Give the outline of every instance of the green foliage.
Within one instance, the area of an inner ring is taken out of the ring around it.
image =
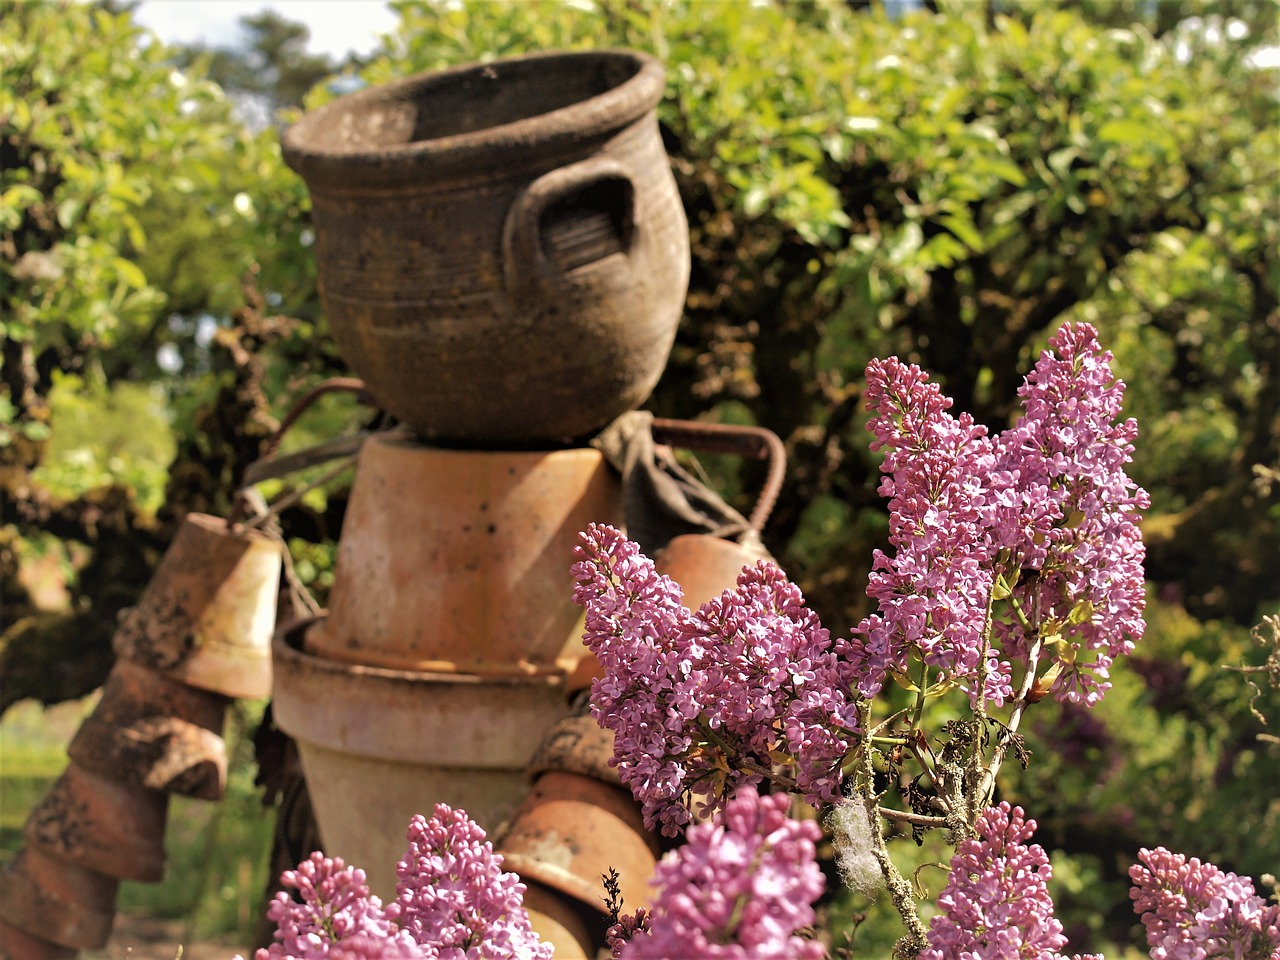
[[[219,89],[173,72],[162,47],[138,44],[140,32],[127,15],[115,15],[80,4],[6,3],[0,33],[6,53],[0,87],[0,114],[4,144],[4,188],[0,200],[0,224],[6,256],[0,260],[7,280],[4,297],[6,337],[33,341],[37,352],[56,345],[107,345],[143,331],[165,299],[137,262],[149,239],[138,215],[158,189],[172,189],[183,160],[201,156],[212,165],[233,133]]]
[[[89,385],[76,375],[55,373],[49,398],[52,420],[56,425],[42,464],[32,476],[56,497],[71,500],[89,491],[113,483],[121,483],[134,492],[140,509],[152,515],[162,502],[168,467],[175,451],[162,389],[158,386],[119,381],[108,389],[100,385]]]
[[[1200,623],[1178,605],[1156,601],[1148,609],[1148,631],[1137,654],[1119,662],[1112,672],[1113,689],[1092,712],[1042,702],[1029,715],[1028,745],[1034,758],[1027,772],[1005,769],[1004,797],[1033,811],[1041,826],[1041,842],[1060,848],[1058,858],[1092,878],[1086,888],[1064,886],[1060,912],[1092,928],[1072,940],[1072,949],[1097,950],[1108,947],[1133,919],[1120,912],[1106,930],[1107,905],[1123,904],[1128,891],[1127,867],[1140,847],[1162,845],[1254,878],[1273,871],[1280,855],[1280,801],[1271,788],[1280,747],[1258,735],[1267,732],[1249,710],[1249,689],[1232,667],[1263,660],[1245,629],[1222,622]],[[1280,691],[1265,688],[1256,704],[1265,716],[1280,710]]]

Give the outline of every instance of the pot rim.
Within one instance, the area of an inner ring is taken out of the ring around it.
[[[303,646],[303,638],[309,627],[328,620],[328,611],[317,615],[304,617],[285,624],[274,632],[269,657],[283,669],[306,669],[317,673],[353,679],[353,682],[374,684],[381,682],[422,685],[437,684],[453,689],[505,688],[511,690],[564,689],[564,670],[541,672],[517,671],[497,673],[476,673],[459,670],[437,669],[406,669],[337,658],[308,651]],[[443,665],[447,661],[433,661]]]
[[[342,192],[353,192],[353,176],[359,174],[354,189],[411,180],[421,186],[427,173],[438,176],[452,171],[476,172],[480,156],[486,155],[480,169],[530,168],[530,159],[569,150],[579,151],[593,139],[602,139],[630,125],[656,107],[666,89],[663,63],[649,54],[623,47],[572,51],[547,51],[423,72],[348,94],[308,113],[284,131],[281,140],[283,159],[313,187],[315,182]],[[605,60],[630,61],[637,69],[627,80],[599,94],[550,111],[473,131],[369,149],[336,151],[316,145],[324,122],[374,104],[418,98],[472,75],[483,76],[510,64],[520,67]]]
[[[296,740],[330,752],[395,764],[477,769],[525,771],[545,732],[570,711],[561,680],[557,676],[489,677],[401,670],[329,660],[300,650],[301,636],[318,618],[307,618],[281,627],[274,636],[275,676],[273,707],[276,724]],[[467,727],[477,716],[494,720],[483,750],[476,745],[481,734],[448,735],[454,726]],[[314,709],[321,698],[327,709]]]

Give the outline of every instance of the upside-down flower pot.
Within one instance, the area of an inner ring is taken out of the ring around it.
[[[279,726],[296,740],[325,851],[365,868],[372,891],[385,898],[395,893],[395,863],[406,850],[405,830],[414,813],[429,814],[438,801],[463,809],[490,834],[511,816],[526,791],[526,767],[547,730],[568,712],[561,677],[553,675],[487,677],[402,670],[348,663],[315,656],[301,649],[306,623],[278,632],[274,644],[275,668],[274,715]]]
[[[580,531],[593,521],[622,523],[622,497],[619,481],[596,449],[583,448],[530,452],[466,451],[430,447],[401,432],[373,435],[363,445],[340,541],[328,617],[310,630],[304,640],[307,651],[329,659],[401,669],[485,675],[559,673],[572,668],[583,653],[579,608],[573,601],[572,553]]]
[[[188,513],[138,603],[123,618],[113,641],[118,656],[197,687],[235,698],[265,698],[271,694],[270,639],[273,632],[281,566],[281,546],[263,533],[241,527],[229,527],[227,521],[212,516]]]
[[[19,850],[17,856],[0,874],[0,918],[56,945],[81,949],[100,948],[108,941],[114,920],[116,895],[119,883],[117,879],[57,858],[36,848],[25,847]]]
[[[754,564],[766,556],[762,548],[704,534],[686,534],[674,538],[655,556],[655,565],[659,573],[669,576],[681,587],[684,605],[695,610],[703,603],[734,587],[743,568]]]
[[[110,877],[146,882],[157,882],[163,879],[165,864],[164,842],[168,796],[162,792],[125,783],[86,771],[73,761],[29,816],[23,834],[29,847]]]
[[[541,941],[552,945],[554,960],[595,960],[596,954],[593,941],[597,939],[596,933],[601,923],[577,901],[522,875],[521,880],[526,886],[523,903],[529,918],[531,928]],[[510,864],[504,863],[504,869],[513,870]]]
[[[23,928],[11,923],[0,916],[0,960],[75,960],[78,954],[78,948],[61,945],[31,933]]]
[[[115,662],[96,708],[84,721],[67,749],[71,759],[84,769],[131,784],[208,800],[220,800],[226,785],[227,759],[225,745],[221,735],[227,701],[223,696],[185,684],[123,659]]]
[[[336,345],[375,399],[429,441],[450,446],[497,448],[548,446],[593,435],[618,415],[642,405],[661,375],[682,313],[690,267],[687,224],[658,126],[655,109],[664,92],[663,68],[653,57],[624,49],[568,53],[543,53],[425,73],[348,95],[306,115],[283,134],[283,159],[305,179],[311,196],[320,291]]]
[[[658,855],[656,840],[644,827],[639,807],[625,788],[575,773],[548,772],[537,779],[499,845],[508,869],[559,891],[586,905],[601,906],[605,895],[601,877],[612,867],[618,871],[624,901],[633,908],[648,901],[648,882]]]

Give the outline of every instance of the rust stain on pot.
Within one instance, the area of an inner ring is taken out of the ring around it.
[[[159,671],[169,671],[178,667],[188,659],[195,647],[195,635],[190,631],[191,617],[185,610],[190,596],[187,590],[178,590],[173,595],[154,599],[149,609],[145,611],[133,606],[124,611],[114,639],[114,649],[118,656],[126,657],[138,664]]]

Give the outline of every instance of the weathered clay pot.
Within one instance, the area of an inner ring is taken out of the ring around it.
[[[658,853],[655,839],[644,827],[640,809],[626,789],[573,773],[551,772],[540,776],[518,811],[500,845],[507,869],[567,894],[585,904],[602,908],[604,892],[601,878],[612,866],[619,872],[624,900],[632,911],[649,899],[648,881]]]
[[[271,693],[270,640],[273,631],[281,564],[280,546],[264,534],[245,528],[229,528],[226,521],[212,516],[188,513],[138,603],[125,614],[113,640],[117,655],[195,686],[236,698],[265,698]]]
[[[538,446],[591,435],[618,415],[643,403],[661,375],[682,309],[690,270],[687,225],[654,113],[664,89],[663,67],[648,55],[621,50],[534,55],[422,74],[340,98],[304,117],[283,136],[284,157],[310,187],[322,298],[338,348],[380,404],[435,443],[473,447]]]
[[[97,948],[107,944],[113,924],[118,880],[53,857],[35,848],[23,848],[0,875],[0,918],[37,934],[42,938],[63,946],[85,949]]]
[[[299,648],[306,623],[279,632],[274,642],[275,680],[273,707],[276,721],[297,743],[325,851],[365,868],[372,890],[384,899],[395,891],[394,865],[406,850],[405,830],[414,813],[429,814],[438,801],[463,809],[490,833],[510,817],[525,792],[527,764],[548,730],[568,712],[560,679],[555,675],[488,677],[395,670],[340,662],[310,655]]]
[[[603,876],[611,867],[618,870],[625,907],[631,912],[648,900],[648,883],[658,851],[657,838],[644,829],[641,811],[608,762],[613,754],[613,734],[599,727],[590,716],[578,714],[561,719],[542,741],[528,768],[536,783],[495,845],[529,888],[525,901],[533,928],[545,940],[554,942],[556,958],[592,958],[603,944],[604,924]]]
[[[592,925],[587,922],[584,909],[578,902],[521,875],[521,880],[526,886],[523,903],[529,917],[531,927],[542,942],[552,944],[554,960],[593,960],[597,954],[592,933]]]
[[[704,534],[688,534],[675,537],[655,556],[655,566],[658,572],[667,575],[681,586],[684,606],[695,610],[703,603],[734,587],[743,568],[754,564],[766,556],[762,548],[752,546]]]
[[[69,756],[83,769],[132,784],[209,800],[218,800],[225,790],[227,763],[225,744],[221,736],[227,698],[169,678],[125,660],[119,660],[113,667],[98,705],[82,724],[68,749]]]
[[[23,833],[29,847],[101,874],[121,879],[155,883],[163,879],[165,864],[164,840],[168,797],[162,792],[119,782],[87,771],[72,762],[29,816]]]
[[[79,949],[54,943],[46,939],[35,935],[11,923],[0,917],[0,960],[75,960]]]
[[[342,532],[328,617],[307,634],[305,649],[322,657],[402,669],[466,672],[485,675],[560,672],[575,665],[561,662],[567,645],[573,658],[582,656],[580,610],[573,601],[572,553],[579,531],[592,521],[622,523],[622,497],[618,481],[597,450],[582,448],[537,452],[460,451],[428,447],[402,432],[373,435],[364,443]]]

